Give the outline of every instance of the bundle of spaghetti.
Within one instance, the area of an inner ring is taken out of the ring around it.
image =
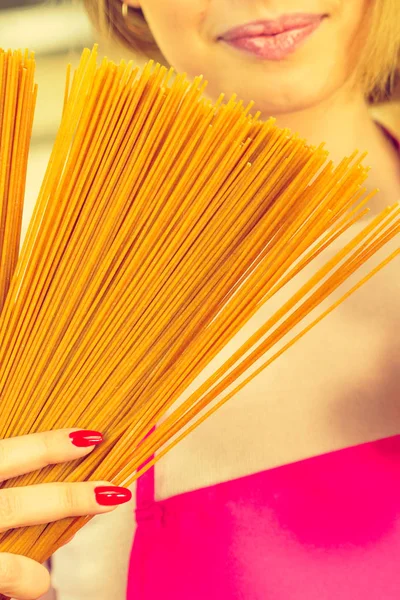
[[[61,428],[88,428],[103,431],[106,441],[84,460],[56,466],[2,483],[2,488],[56,481],[107,480],[117,485],[129,485],[166,452],[374,274],[400,253],[395,251],[327,308],[317,310],[357,269],[400,232],[400,208],[395,205],[361,225],[369,198],[364,187],[368,172],[358,152],[334,166],[323,147],[313,147],[286,130],[278,129],[272,119],[264,122],[234,97],[213,103],[204,96],[205,85],[200,76],[190,83],[185,76],[149,62],[142,72],[123,62],[118,66],[105,59],[98,68],[95,49],[85,51],[68,90],[64,113],[49,165],[0,321],[1,438]],[[323,266],[317,269],[221,367],[189,393],[190,386],[259,309],[343,235],[351,236]],[[1,534],[0,550],[18,553],[43,561],[91,518],[87,516]]]
[[[37,87],[34,82],[35,68],[34,56],[27,51],[23,54],[19,51],[4,51],[0,49],[0,312],[3,307],[13,273],[16,266],[19,251],[29,148],[37,93]]]

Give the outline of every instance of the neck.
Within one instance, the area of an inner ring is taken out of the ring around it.
[[[352,95],[342,90],[338,93],[316,106],[297,112],[278,115],[276,124],[281,127],[289,127],[293,132],[297,132],[310,143],[317,145],[324,141],[332,159],[336,162],[356,149],[363,150],[376,142],[377,128],[369,113],[367,104],[362,94],[353,93]]]
[[[377,187],[382,191],[370,207],[375,211],[397,200],[400,196],[400,177],[399,156],[393,144],[374,121],[370,113],[368,105],[361,93],[342,90],[334,96],[315,107],[294,113],[285,113],[277,116],[277,125],[281,127],[289,127],[293,132],[297,132],[311,144],[318,145],[324,141],[331,159],[337,164],[341,159],[357,150],[361,152],[368,151],[368,155],[364,163],[372,168],[367,183],[368,191]]]

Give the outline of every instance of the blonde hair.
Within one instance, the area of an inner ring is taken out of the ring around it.
[[[373,100],[388,98],[396,85],[400,71],[400,20],[398,16],[398,0],[370,0],[371,9],[365,23],[365,32],[364,39],[360,41],[363,45],[360,62],[357,69],[357,78],[361,83],[366,94]],[[84,0],[85,5],[92,20],[101,33],[118,41],[135,52],[166,63],[141,10],[130,8],[127,15],[122,14],[122,0]]]

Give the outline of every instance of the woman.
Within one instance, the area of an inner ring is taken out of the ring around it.
[[[158,467],[140,480],[137,487],[137,532],[129,572],[128,598],[138,600],[204,598],[298,600],[395,600],[400,594],[400,484],[399,325],[400,327],[398,261],[387,268],[172,452]],[[336,161],[357,147],[368,149],[372,173],[369,184],[382,190],[372,206],[372,214],[400,197],[399,149],[393,137],[372,119],[366,98],[387,88],[399,53],[400,37],[397,0],[155,0],[85,0],[93,16],[126,41],[134,49],[162,53],[166,61],[191,75],[202,72],[209,81],[209,95],[236,92],[245,100],[254,100],[264,116],[276,115],[279,125],[291,127],[314,144],[324,140]],[[111,555],[127,525],[122,519],[114,518],[112,536],[104,534],[102,520],[95,520],[54,561],[61,600],[122,599],[112,566],[127,562],[126,551]],[[20,507],[2,527],[58,518],[66,514],[103,512],[93,501],[93,489],[105,484],[83,484],[67,489],[63,486],[9,493],[4,505]],[[52,462],[74,458],[65,431],[39,437],[3,442],[2,477]],[[45,577],[39,566],[17,557],[0,557],[0,588],[24,599],[40,594]],[[241,335],[246,335],[265,317],[262,310]],[[39,448],[35,463],[20,459],[35,450],[35,443]],[[76,557],[72,567],[67,565],[68,552]],[[65,497],[73,498],[74,511],[65,504]],[[101,565],[100,545],[108,559]],[[89,547],[94,553],[81,562]],[[73,595],[69,595],[71,580],[75,586]]]

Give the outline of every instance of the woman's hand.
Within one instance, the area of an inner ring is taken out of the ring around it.
[[[85,483],[56,483],[0,490],[0,532],[15,528],[48,523],[68,517],[92,515],[110,512],[118,505],[127,502],[132,498],[128,489],[113,487],[104,482],[87,482]],[[102,440],[101,434],[94,432],[70,430],[64,430],[30,435],[0,441],[0,482],[50,465],[75,460],[89,454]],[[20,600],[32,600],[44,594],[50,586],[50,577],[45,567],[25,557],[0,552],[0,594]]]

